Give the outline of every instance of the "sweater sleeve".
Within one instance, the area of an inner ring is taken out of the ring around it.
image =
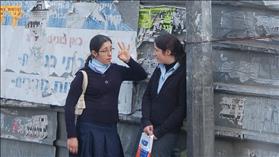
[[[127,63],[129,67],[127,67],[121,66],[122,76],[123,76],[123,80],[132,81],[138,81],[143,80],[147,78],[147,74],[140,64],[139,64],[131,57],[128,63]]]
[[[83,74],[80,72],[79,71],[76,75],[76,76],[72,82],[71,81],[70,89],[69,91],[66,99],[66,103],[64,107],[65,113],[65,117],[67,136],[68,138],[77,136],[76,131],[76,127],[74,122],[75,120],[75,115],[74,110],[75,112],[75,106],[82,92],[82,88]]]
[[[158,138],[159,138],[174,128],[179,127],[181,126],[186,115],[186,79],[184,78],[183,77],[179,86],[178,104],[175,109],[163,123],[163,124],[155,129],[154,130],[154,135]]]
[[[153,125],[152,124],[150,120],[151,106],[152,103],[151,88],[154,81],[153,82],[154,78],[154,73],[157,71],[154,71],[149,81],[146,89],[142,99],[142,113],[141,124],[143,128],[149,125]]]

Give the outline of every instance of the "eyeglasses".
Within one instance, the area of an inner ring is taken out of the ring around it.
[[[115,49],[113,48],[106,50],[100,50],[99,53],[102,54],[106,54],[113,53],[111,52]]]

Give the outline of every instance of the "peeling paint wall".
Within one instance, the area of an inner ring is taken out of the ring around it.
[[[278,54],[260,53],[254,53],[250,51],[252,50],[247,49],[241,50],[240,44],[245,44],[245,40],[241,43],[235,43],[235,45],[239,45],[239,50],[224,50],[216,51],[214,55],[215,67],[215,77],[216,81],[225,82],[245,84],[251,85],[255,85],[259,84],[273,86],[279,86],[279,58]],[[272,49],[276,50],[278,46],[274,44],[274,48],[271,46],[266,49]]]
[[[55,112],[40,111],[34,112],[37,110],[31,109],[30,111],[22,109],[1,108],[1,138],[12,139],[22,141],[40,143],[47,144],[51,145],[54,140],[56,139],[56,135],[57,119],[56,117],[57,113]]]
[[[245,106],[244,113],[245,113],[245,117],[243,121],[243,129],[252,130],[259,131],[257,132],[264,133],[270,133],[279,134],[279,112],[278,99],[272,99],[258,98],[254,98],[248,102]]]
[[[70,83],[79,69],[84,66],[85,60],[89,54],[89,43],[91,38],[97,34],[104,34],[110,37],[113,42],[114,52],[112,56],[112,61],[121,65],[128,66],[117,58],[118,49],[117,42],[123,42],[130,45],[131,55],[134,59],[137,59],[136,44],[135,42],[138,16],[139,2],[123,2],[119,3],[105,2],[98,3],[61,1],[40,1],[5,1],[1,3],[1,39],[1,57],[1,85],[1,97],[7,99],[12,99],[33,102],[43,104],[48,104],[60,106],[64,106],[66,97],[70,87]],[[119,107],[120,113],[130,114],[132,110],[132,94],[133,86],[132,82],[125,81],[120,88]],[[134,12],[134,19],[124,19],[125,12]],[[14,93],[14,89],[18,90],[18,93]],[[129,8],[124,8],[125,5],[129,5]],[[17,41],[17,46],[14,46],[15,41]]]
[[[221,119],[225,119],[227,120],[233,124],[235,124],[241,126],[243,125],[244,107],[244,106],[246,99],[244,98],[238,98],[226,97],[222,97],[220,104],[222,108],[223,109],[219,112],[219,116]]]
[[[212,44],[212,61],[205,57],[200,60],[213,63],[213,67],[215,128],[202,128],[215,130],[215,157],[279,157],[278,147],[279,143],[279,30],[279,6],[277,1],[212,1],[212,19],[213,37],[203,32],[198,32],[201,39],[194,39],[201,45],[200,49],[206,49],[208,45]],[[22,67],[23,77],[15,77],[9,87],[11,93],[17,94],[19,91],[11,87],[23,88],[28,100],[30,93],[26,89],[33,88],[38,89],[39,97],[49,98],[49,87],[56,92],[66,94],[70,81],[63,79],[73,75],[73,67],[80,67],[84,62],[84,57],[77,55],[79,48],[89,42],[79,36],[79,29],[74,35],[67,29],[63,32],[49,34],[42,40],[42,36],[46,30],[43,26],[51,27],[50,31],[58,28],[88,29],[130,31],[138,31],[138,20],[133,17],[138,16],[138,3],[122,1],[113,5],[91,3],[70,5],[62,1],[56,1],[57,7],[53,10],[49,8],[51,3],[42,3],[38,5],[35,1],[16,1],[30,6],[21,8],[21,11],[30,14],[23,14],[19,11],[1,7],[1,26],[20,26],[27,30],[26,35],[26,42],[44,42],[48,44],[69,49],[78,48],[70,56],[57,56],[53,54],[43,54],[43,50],[37,45],[30,48],[30,55],[22,51],[15,59],[11,56],[17,64],[12,65]],[[1,144],[1,156],[14,156],[47,157],[54,156],[63,157],[68,156],[63,109],[58,107],[42,108],[45,104],[22,101],[0,101],[5,106],[1,111],[1,140],[5,145]],[[120,114],[119,132],[126,157],[131,156],[136,142],[135,137],[139,129],[141,99],[148,81],[133,84],[133,88],[126,89],[127,93],[120,96],[119,103],[132,104],[128,106],[122,106],[121,110],[124,114]],[[153,40],[137,43],[137,54],[140,62],[150,75],[156,66],[156,62],[153,57]],[[26,68],[29,63],[40,66],[51,71],[51,77],[62,76],[62,80],[51,81],[44,78],[27,78],[25,73],[32,73],[36,75],[39,71],[35,65],[33,70]],[[177,7],[186,12],[185,1],[140,1],[144,6],[171,7]],[[185,124],[173,156],[186,157],[186,131]],[[6,73],[12,73],[12,69],[8,68],[5,63],[12,62],[1,55],[1,68],[6,69]],[[186,40],[191,33],[181,30],[174,34],[182,40]],[[200,24],[205,20],[199,13],[192,22],[200,27],[205,27]],[[64,73],[52,73],[59,66]],[[205,67],[201,67],[198,74],[203,77]],[[187,64],[192,68],[197,68],[192,61]],[[40,117],[44,119],[44,123],[37,123]],[[50,9],[48,13],[39,10],[43,9]],[[1,46],[7,42],[1,39]],[[212,116],[203,112],[203,116]],[[1,86],[4,82],[1,77]],[[132,97],[132,100],[125,99]],[[10,5],[8,1],[5,5]],[[43,128],[47,128],[46,133]],[[33,151],[28,151],[31,147]],[[124,35],[120,34],[120,38]]]
[[[266,1],[257,1],[238,2],[234,3],[229,1],[224,2],[213,2],[213,35],[215,40],[213,45],[214,81],[215,131],[216,136],[215,141],[215,156],[220,157],[279,157],[278,147],[279,141],[279,70],[279,16],[278,11],[279,3],[274,1],[270,3]]]
[[[215,157],[277,157],[279,156],[279,152],[277,148],[278,146],[273,144],[261,143],[257,143],[253,142],[245,141],[238,142],[237,140],[228,139],[224,138],[225,139],[219,139],[219,140],[215,142],[216,148],[215,153]]]

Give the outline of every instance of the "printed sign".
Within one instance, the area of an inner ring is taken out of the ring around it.
[[[126,66],[128,66],[118,59],[117,54],[119,49],[116,43],[121,41],[126,44],[130,44],[130,51],[133,58],[137,58],[135,41],[136,37],[136,31],[131,29],[123,20],[121,15],[114,3],[76,3],[61,1],[45,2],[47,1],[19,1],[15,2],[5,1],[1,3],[1,98],[13,99],[45,104],[49,104],[63,106],[72,80],[79,69],[84,66],[85,60],[89,54],[89,44],[92,37],[98,34],[108,35],[112,40],[114,49],[112,59],[113,62]],[[129,82],[124,82],[121,87],[119,105],[125,109],[125,106],[131,106],[131,101],[132,97],[130,93],[132,90],[133,84]],[[131,111],[119,110],[127,113]],[[15,17],[15,13],[21,16]]]

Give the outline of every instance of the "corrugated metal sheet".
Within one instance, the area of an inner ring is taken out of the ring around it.
[[[279,12],[278,8],[279,4],[275,5],[267,2],[259,1],[251,2],[217,2],[213,3],[213,34],[216,41],[213,45],[214,81],[214,85],[215,129],[216,138],[215,145],[215,155],[219,157],[278,157],[279,131],[279,35]]]

